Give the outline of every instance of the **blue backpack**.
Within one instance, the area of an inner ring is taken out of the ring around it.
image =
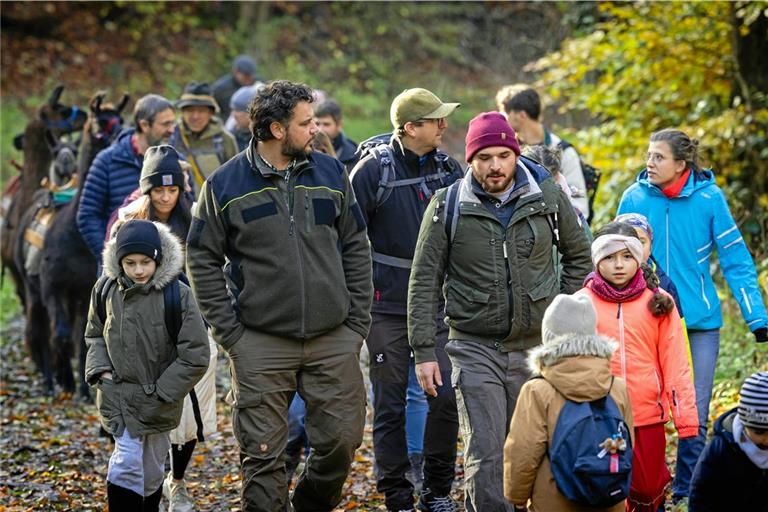
[[[559,414],[549,452],[552,472],[558,490],[568,499],[577,503],[593,507],[610,507],[628,498],[630,488],[633,450],[627,425],[615,401],[608,394],[604,397],[590,402],[578,403],[567,399]]]

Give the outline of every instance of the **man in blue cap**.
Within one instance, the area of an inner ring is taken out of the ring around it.
[[[221,77],[213,83],[212,88],[213,95],[221,110],[220,115],[222,120],[228,119],[230,112],[230,100],[233,94],[241,87],[251,85],[257,80],[257,76],[256,72],[257,66],[255,60],[251,57],[247,55],[239,55],[233,62],[231,73]]]

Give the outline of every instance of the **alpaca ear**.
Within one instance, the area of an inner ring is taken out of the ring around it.
[[[45,139],[48,146],[52,153],[53,153],[58,144],[58,141],[51,131],[51,130],[46,129],[45,132]]]
[[[24,135],[25,134],[21,133],[15,136],[13,140],[13,147],[19,151],[23,151],[24,143]]]
[[[59,100],[64,89],[64,85],[58,85],[52,92],[48,100],[48,104],[52,108],[59,104]]]
[[[124,93],[122,98],[116,109],[116,110],[119,116],[127,105],[130,100],[130,96],[128,93]]]
[[[91,112],[95,114],[99,113],[101,109],[101,106],[106,95],[106,91],[101,90],[97,92],[91,100],[89,107]]]

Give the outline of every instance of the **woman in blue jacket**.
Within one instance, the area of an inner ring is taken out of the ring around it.
[[[618,213],[640,213],[647,217],[654,231],[652,255],[676,284],[685,313],[690,343],[700,428],[697,437],[679,443],[676,479],[673,485],[673,500],[687,499],[692,471],[705,444],[708,413],[719,346],[719,330],[722,325],[720,302],[709,270],[711,255],[716,250],[724,276],[741,309],[742,316],[758,342],[768,341],[768,314],[758,284],[754,263],[730,212],[725,196],[715,182],[713,170],[698,167],[698,141],[675,129],[667,129],[651,134],[646,167],[622,196]]]

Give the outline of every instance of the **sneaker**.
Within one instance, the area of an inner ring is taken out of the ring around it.
[[[195,512],[194,504],[187,490],[185,481],[175,482],[170,472],[163,483],[163,494],[169,502],[168,512]]]
[[[420,494],[423,488],[423,483],[424,479],[423,474],[423,467],[424,461],[423,454],[419,453],[415,453],[408,456],[410,463],[410,467],[406,472],[406,478],[413,486],[416,493]]]
[[[434,493],[429,489],[424,489],[421,493],[418,505],[418,510],[425,512],[457,512],[458,508],[456,502],[448,495],[440,496]]]

